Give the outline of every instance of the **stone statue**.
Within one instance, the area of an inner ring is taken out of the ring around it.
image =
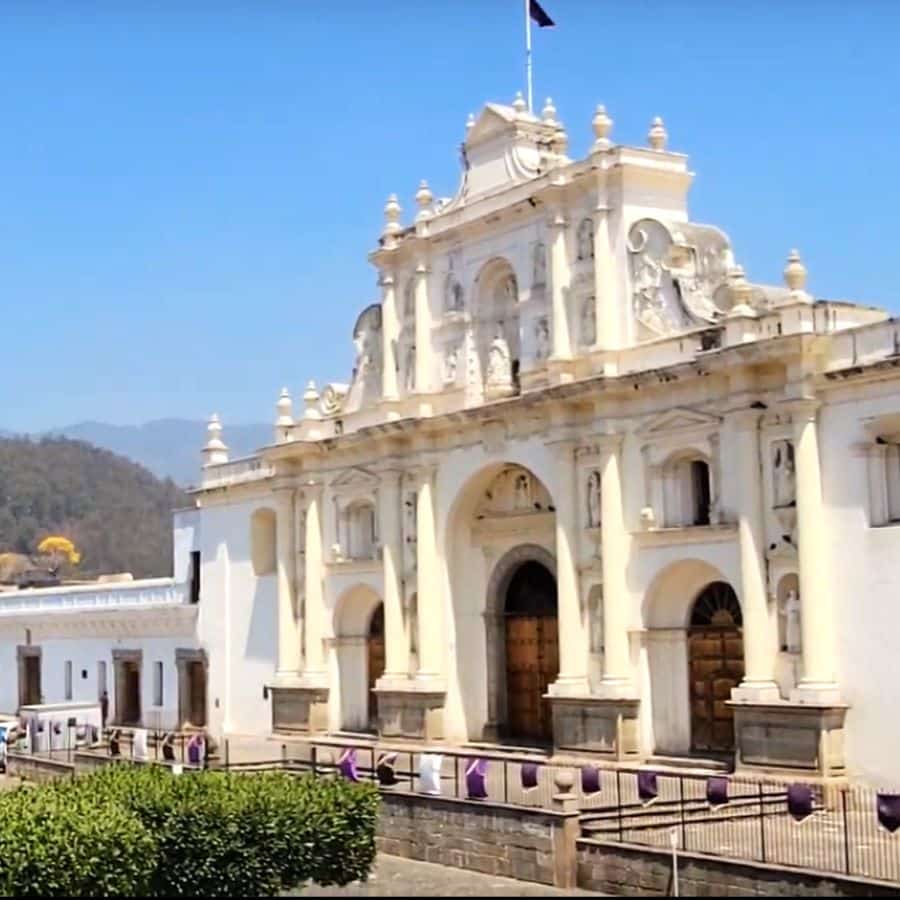
[[[794,451],[793,444],[787,440],[781,440],[773,443],[772,447],[773,461],[773,504],[774,508],[795,506],[796,501],[796,485]]]
[[[489,393],[499,394],[512,392],[512,372],[510,354],[508,345],[498,329],[497,333],[490,346],[488,354],[488,360],[486,376],[486,388]]]
[[[586,297],[582,305],[581,314],[581,321],[580,336],[582,346],[589,347],[596,343],[596,305],[594,295]]]
[[[599,472],[595,470],[590,473],[588,478],[587,489],[588,523],[588,528],[596,528],[600,526],[601,522],[601,477]]]
[[[455,345],[446,349],[444,361],[444,382],[448,384],[455,384],[457,377],[458,360],[460,351],[459,345]]]
[[[518,292],[516,279],[514,275],[510,274],[501,282],[498,292],[501,303],[508,308],[516,304],[518,300]]]
[[[462,312],[464,308],[464,296],[462,286],[451,273],[447,278],[445,286],[445,310],[448,312]]]
[[[546,359],[549,354],[550,343],[549,326],[546,318],[542,318],[537,321],[535,328],[535,335],[536,349],[535,353],[536,359],[541,360]]]
[[[783,649],[793,653],[799,653],[801,648],[801,627],[800,623],[801,609],[798,593],[792,589],[787,592],[783,605],[784,621],[784,636]]]
[[[546,249],[543,243],[539,243],[535,245],[533,252],[533,286],[542,286],[546,284]]]
[[[586,218],[579,224],[577,235],[577,259],[580,261],[594,258],[594,231],[592,219]]]

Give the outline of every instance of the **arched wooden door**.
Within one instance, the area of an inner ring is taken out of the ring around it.
[[[374,689],[377,680],[385,673],[385,650],[384,609],[383,604],[379,604],[373,612],[370,622],[367,643],[368,695],[368,719],[370,728],[377,729],[377,696]]]
[[[511,738],[548,742],[552,740],[552,721],[550,703],[543,698],[547,688],[557,678],[559,667],[556,582],[553,575],[537,561],[527,561],[515,571],[507,590],[505,608],[506,689],[507,699],[506,731]]]
[[[733,711],[726,705],[731,695],[731,690],[742,682],[744,671],[741,609],[734,591],[726,582],[713,582],[699,594],[693,606],[688,635],[692,750],[702,752],[732,752],[734,748]]]

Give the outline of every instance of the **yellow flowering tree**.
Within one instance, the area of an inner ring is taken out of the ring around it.
[[[38,554],[46,560],[49,571],[56,575],[65,563],[74,567],[80,562],[81,556],[70,539],[59,535],[49,535],[40,542],[37,549]]]

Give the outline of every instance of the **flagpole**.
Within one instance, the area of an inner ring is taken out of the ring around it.
[[[532,61],[531,32],[531,26],[530,5],[529,0],[524,0],[524,7],[526,30],[526,66],[527,88],[527,95],[528,109],[529,113],[533,112],[533,84]]]

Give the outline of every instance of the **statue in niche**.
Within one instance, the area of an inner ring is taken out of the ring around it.
[[[498,327],[495,337],[492,341],[489,350],[486,377],[486,387],[490,393],[509,392],[512,388],[512,375],[511,360],[509,348]]]
[[[446,349],[444,361],[444,382],[448,384],[455,384],[457,379],[458,362],[460,350],[459,345],[455,345]]]
[[[590,347],[596,343],[596,305],[594,295],[589,295],[583,302],[581,312],[581,326],[580,330],[581,344],[586,347]]]
[[[525,473],[521,473],[516,476],[514,486],[514,509],[526,509],[530,508],[530,485],[529,476]]]
[[[445,287],[445,310],[448,312],[462,312],[464,309],[464,295],[462,286],[451,273],[448,275]]]
[[[594,234],[593,221],[589,218],[585,218],[579,225],[576,238],[577,244],[577,260],[580,261],[594,258]]]
[[[497,291],[497,298],[500,302],[501,308],[506,308],[516,304],[518,300],[518,294],[516,278],[513,274],[509,274],[499,283]]]
[[[800,622],[801,608],[798,592],[791,588],[786,594],[782,605],[783,629],[783,636],[781,644],[781,649],[790,653],[799,653],[801,649],[801,626]]]
[[[403,315],[406,320],[413,320],[415,317],[415,280],[412,276],[406,283],[404,294],[404,300]]]
[[[546,285],[546,249],[543,243],[539,243],[535,245],[533,252],[533,276],[532,283],[534,287]]]
[[[587,488],[588,527],[593,529],[601,526],[601,476],[598,470],[593,470],[588,477]]]
[[[408,347],[406,354],[405,373],[405,388],[407,393],[413,393],[415,389],[416,348],[414,344]]]
[[[589,611],[590,617],[590,649],[592,653],[598,654],[603,652],[603,600],[602,585],[598,585],[590,594],[593,601],[592,607]]]
[[[548,322],[546,318],[540,318],[535,325],[535,342],[536,348],[535,353],[536,359],[541,360],[545,359],[549,356],[550,343],[550,339]]]
[[[789,507],[796,506],[796,483],[794,449],[792,442],[788,440],[781,440],[773,443],[772,447],[773,471],[773,508]]]

